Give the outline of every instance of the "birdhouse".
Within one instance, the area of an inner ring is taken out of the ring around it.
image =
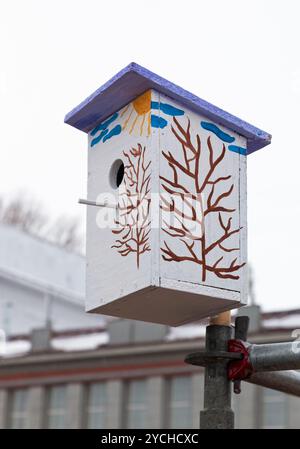
[[[107,315],[175,326],[193,321],[244,305],[247,300],[247,237],[246,160],[249,154],[269,144],[271,140],[270,135],[205,101],[138,65],[131,63],[68,114],[64,121],[88,134],[88,176],[87,199],[82,202],[87,204],[87,237],[86,250],[87,264],[86,311]]]

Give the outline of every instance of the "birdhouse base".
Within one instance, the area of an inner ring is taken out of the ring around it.
[[[148,287],[116,300],[92,309],[86,310],[89,312],[118,317],[171,326],[177,326],[197,321],[204,318],[215,315],[227,310],[238,308],[244,305],[241,301],[239,292],[225,291],[222,299],[215,296],[215,289],[201,286],[192,287],[195,292],[187,292],[184,285],[185,291],[180,291],[178,284],[186,284],[166,280],[165,284],[177,284],[163,287]],[[196,291],[200,289],[204,291],[201,293]],[[224,296],[228,296],[225,300]]]

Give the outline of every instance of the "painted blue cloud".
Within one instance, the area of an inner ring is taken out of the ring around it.
[[[91,147],[92,147],[101,141],[102,138],[107,134],[109,130],[107,129],[106,129],[99,134],[101,135],[99,135],[93,139],[92,139],[91,143]]]
[[[122,130],[122,129],[121,125],[117,125],[111,130],[110,130],[108,134],[103,138],[103,142],[105,142],[111,138],[112,137],[120,134]]]
[[[152,114],[151,117],[151,126],[155,128],[161,128],[161,129],[166,127],[168,123],[164,118]]]
[[[93,136],[97,136],[92,139],[91,144],[91,148],[102,140],[104,142],[108,140],[112,137],[117,135],[121,133],[122,129],[120,125],[115,126],[115,127],[110,130],[109,127],[118,117],[119,113],[114,113],[113,115],[103,122],[98,125],[91,131],[90,135]],[[96,134],[100,132],[100,134]]]
[[[200,123],[203,129],[210,131],[216,135],[219,138],[225,142],[230,143],[234,142],[235,140],[236,139],[232,136],[231,136],[223,131],[217,126],[214,124],[210,122],[201,121]]]
[[[233,145],[228,145],[228,148],[229,150],[242,155],[246,155],[247,153],[247,149],[239,146]]]
[[[184,115],[184,111],[169,104],[165,103],[160,103],[155,101],[151,101],[151,109],[160,110],[165,114],[167,115],[174,116],[179,116]]]
[[[105,121],[96,126],[91,132],[91,136],[93,136],[99,131],[107,129],[110,124],[115,121],[118,117],[118,113],[115,113]]]

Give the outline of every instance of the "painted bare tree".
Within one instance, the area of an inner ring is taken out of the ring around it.
[[[129,152],[123,151],[126,162],[124,169],[124,190],[119,192],[118,217],[115,221],[117,228],[111,231],[119,237],[111,248],[116,248],[121,256],[126,257],[131,253],[135,253],[137,266],[139,269],[140,261],[140,256],[150,250],[150,245],[149,241],[150,233],[150,205],[151,201],[150,194],[150,166],[151,162],[146,163],[145,158],[146,147],[142,147],[142,144],[137,144],[137,148],[131,148]]]
[[[231,175],[217,177],[216,170],[224,160],[226,149],[224,143],[221,151],[217,156],[212,144],[210,135],[207,139],[207,150],[203,151],[201,144],[200,135],[196,135],[192,142],[190,126],[190,120],[188,119],[186,130],[174,116],[171,128],[172,132],[181,146],[182,153],[179,158],[174,156],[170,151],[162,153],[172,172],[172,177],[168,178],[161,175],[162,187],[164,192],[161,196],[161,208],[168,213],[169,217],[173,217],[172,221],[163,220],[163,231],[170,236],[180,240],[182,251],[178,254],[178,244],[174,251],[165,239],[162,249],[163,260],[170,262],[190,261],[200,265],[202,269],[202,282],[206,280],[207,272],[211,272],[219,278],[226,279],[239,279],[238,270],[246,264],[238,264],[238,257],[233,257],[229,263],[224,261],[224,255],[218,254],[217,259],[211,262],[214,255],[214,250],[218,248],[224,254],[238,251],[239,247],[230,247],[230,237],[240,232],[241,227],[233,229],[232,222],[232,215],[236,209],[227,207],[225,199],[230,197],[234,189]],[[215,224],[218,228],[218,236],[215,241],[209,242],[205,226],[205,222],[212,213],[215,217]]]

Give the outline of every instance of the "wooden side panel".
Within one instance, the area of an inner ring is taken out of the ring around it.
[[[244,155],[240,155],[240,227],[241,229],[239,234],[240,242],[240,261],[247,261],[247,159]],[[248,265],[247,263],[240,269],[241,289],[241,304],[246,305],[248,298]]]
[[[161,225],[160,202],[159,194],[160,188],[160,129],[159,125],[160,121],[160,112],[158,109],[154,109],[159,103],[159,93],[152,90],[151,93],[151,160],[152,167],[151,184],[152,189],[151,202],[151,256],[152,260],[151,267],[151,286],[159,286],[160,282],[160,229]]]
[[[94,201],[105,202],[110,206],[118,206],[117,209],[113,207],[103,207],[87,206],[87,310],[91,310],[151,285],[151,246],[152,242],[151,233],[151,179],[152,175],[151,144],[151,124],[150,120],[151,92],[148,91],[97,126],[89,133],[88,142],[88,199]],[[122,178],[122,163],[124,167],[124,176],[119,188],[118,184]]]
[[[160,142],[160,186],[162,205],[160,243],[161,252],[160,265],[161,279],[180,281],[219,289],[221,299],[223,290],[241,292],[245,297],[246,271],[246,191],[245,187],[246,177],[245,161],[246,147],[246,139],[197,114],[185,109],[167,97],[160,95],[158,107],[161,113]]]

